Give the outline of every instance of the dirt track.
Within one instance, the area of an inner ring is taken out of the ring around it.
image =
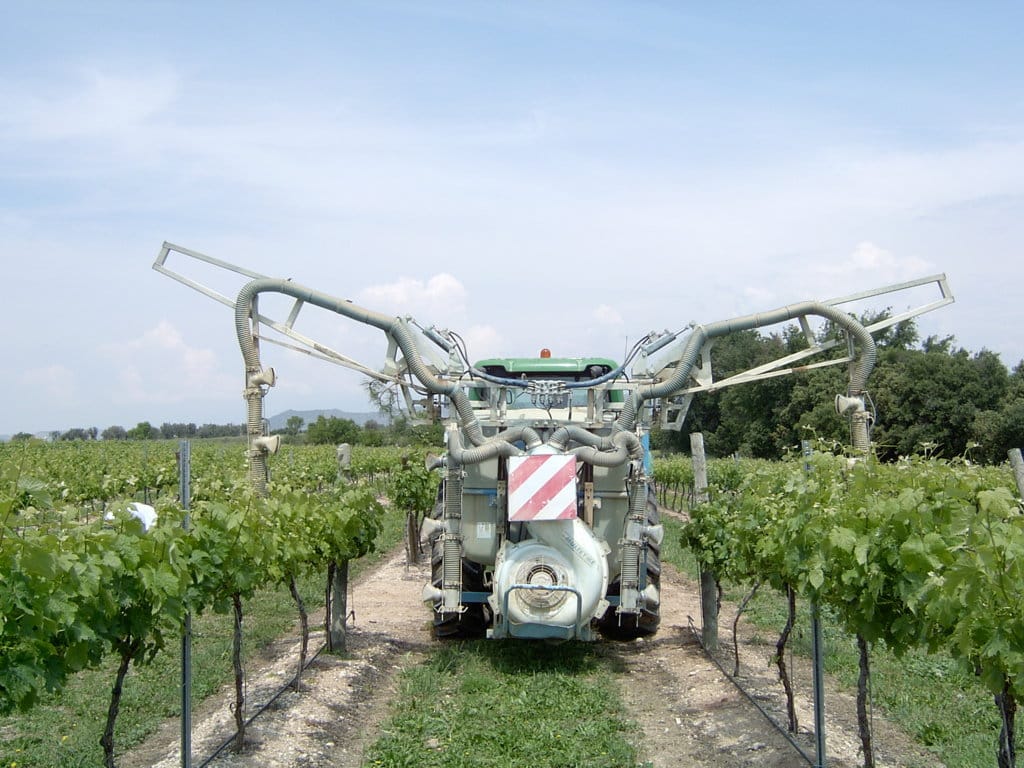
[[[429,617],[418,598],[429,566],[407,566],[401,547],[355,585],[349,607],[355,611],[347,659],[320,655],[303,676],[304,692],[283,694],[249,727],[247,752],[237,756],[226,751],[211,764],[222,768],[247,766],[327,766],[353,768],[362,764],[363,749],[375,739],[395,689],[397,672],[422,660],[434,644],[429,631]],[[603,643],[599,652],[608,657],[621,680],[624,698],[636,723],[639,758],[655,768],[685,766],[701,768],[802,766],[809,764],[705,655],[689,626],[689,616],[699,621],[698,589],[692,581],[667,565],[662,574],[663,626],[654,639],[629,643]],[[827,747],[829,768],[853,768],[860,764],[852,697],[830,692],[827,699]],[[784,710],[781,688],[768,664],[770,648],[741,640],[741,678],[755,700],[781,723]],[[225,691],[194,713],[193,764],[197,765],[232,733],[231,695]],[[297,649],[294,640],[274,647],[266,664],[249,673],[248,692],[251,712],[293,675]],[[936,758],[923,752],[878,716],[874,722],[877,766],[937,766]],[[166,768],[180,766],[177,720],[172,722],[121,761],[126,768],[155,765]],[[804,685],[798,711],[801,731],[796,740],[813,756],[813,738],[805,728],[813,722],[809,685]],[[723,635],[722,658],[731,658],[731,646]],[[731,606],[722,606],[723,628],[732,615]],[[809,670],[796,670],[797,681],[809,681]],[[316,635],[312,647],[319,647],[323,636]]]

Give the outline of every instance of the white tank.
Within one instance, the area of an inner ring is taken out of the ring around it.
[[[578,601],[571,591],[542,589],[551,586],[568,587],[580,593],[580,623],[587,624],[591,618],[601,615],[607,607],[605,599],[608,583],[607,544],[599,538],[579,519],[527,523],[527,528],[532,538],[518,543],[506,542],[498,553],[494,575],[494,590],[489,602],[495,613],[501,613],[503,596],[515,585],[528,585],[535,589],[514,589],[508,597],[508,619],[514,623],[532,623],[572,627],[576,622]]]

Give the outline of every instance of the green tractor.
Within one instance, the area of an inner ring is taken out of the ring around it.
[[[538,357],[489,359],[471,363],[461,337],[449,330],[421,326],[411,318],[388,316],[287,280],[270,278],[165,242],[153,268],[233,309],[236,333],[245,363],[250,472],[255,487],[266,487],[267,455],[277,446],[265,434],[262,399],[277,378],[261,364],[259,342],[283,335],[280,344],[363,373],[390,388],[410,415],[445,424],[445,451],[427,462],[440,473],[437,506],[421,531],[431,545],[432,578],[422,589],[437,636],[595,640],[599,635],[627,639],[654,634],[659,627],[662,529],[654,499],[648,437],[652,427],[680,430],[694,394],[825,365],[848,365],[849,383],[846,393],[836,393],[836,410],[849,419],[854,450],[867,451],[873,417],[865,386],[875,361],[874,332],[953,302],[944,274],[821,302],[802,302],[767,312],[643,336],[620,364],[604,358],[555,358],[545,349]],[[716,382],[712,375],[711,356],[715,340],[727,334],[796,321],[809,341],[806,349]],[[296,330],[297,319],[307,304],[381,330],[387,339],[386,361],[380,369],[364,365]],[[169,268],[171,253],[231,271],[248,280],[231,299]],[[938,288],[939,297],[865,327],[847,311],[871,298],[904,291],[913,296]],[[259,296],[279,293],[295,301],[284,322],[259,313]],[[824,320],[841,333],[825,342],[813,331],[808,318]]]
[[[473,382],[466,389],[474,440],[462,418],[449,418],[446,431],[447,452],[433,463],[445,472],[434,517],[425,524],[432,547],[432,582],[424,588],[424,599],[433,611],[435,633],[440,637],[469,636],[593,639],[595,630],[608,635],[631,638],[655,633],[660,622],[660,549],[663,533],[649,480],[651,470],[647,425],[624,431],[617,424],[629,394],[622,384],[619,364],[604,358],[553,358],[544,351],[540,357],[482,360],[473,367]]]

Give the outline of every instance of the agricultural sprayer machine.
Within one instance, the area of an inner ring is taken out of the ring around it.
[[[653,495],[648,437],[652,427],[680,430],[694,394],[820,366],[848,365],[848,390],[836,394],[836,410],[850,419],[853,448],[867,450],[872,413],[864,394],[876,353],[872,334],[954,301],[943,274],[819,302],[808,301],[757,314],[644,336],[621,363],[602,358],[564,358],[542,351],[538,357],[470,360],[461,338],[450,330],[421,325],[412,318],[389,316],[289,280],[271,278],[166,242],[154,264],[156,270],[233,309],[237,337],[244,360],[249,463],[252,483],[265,489],[268,454],[276,450],[276,440],[266,434],[262,400],[277,376],[261,362],[260,341],[273,342],[355,370],[392,388],[411,417],[438,420],[445,425],[443,454],[428,461],[441,474],[436,511],[423,525],[432,547],[432,579],[422,590],[438,635],[594,640],[598,633],[623,639],[653,634],[660,624],[660,549],[663,533]],[[797,322],[807,338],[808,348],[719,381],[713,378],[711,362],[715,339],[731,333],[789,322]],[[386,340],[384,364],[379,368],[360,363],[297,330],[297,320],[306,305],[382,331]],[[848,312],[860,301],[913,290],[939,294],[866,327]],[[200,262],[236,275],[246,282],[232,299],[168,266],[171,255],[188,263]],[[282,321],[260,313],[259,298],[269,293],[288,297],[291,309]],[[824,319],[841,332],[836,339],[821,342],[810,327],[810,318]]]

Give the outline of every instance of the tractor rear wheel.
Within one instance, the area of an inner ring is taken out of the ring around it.
[[[439,613],[436,609],[441,604],[439,600],[434,602],[433,621],[433,635],[439,639],[466,639],[479,638],[485,635],[488,624],[488,616],[484,605],[480,603],[466,603],[464,613]],[[464,591],[483,591],[483,565],[462,558],[462,586]],[[440,536],[433,541],[431,562],[433,586],[440,589],[442,585],[443,569],[443,548]]]
[[[630,640],[653,635],[657,632],[660,624],[660,604],[645,604],[638,614],[617,614],[615,606],[609,607],[597,623],[598,629],[605,638],[619,640]],[[651,584],[660,590],[661,563],[660,558],[660,544],[648,539],[644,552],[646,582],[641,588]],[[660,513],[653,488],[649,488],[646,509],[646,524],[657,525],[660,521]],[[608,588],[608,596],[619,596],[621,587],[620,579],[616,579]]]
[[[439,639],[472,639],[484,637],[489,623],[489,610],[481,603],[466,604],[463,613],[440,613],[436,610],[440,604],[440,600],[435,600],[433,606],[433,635]],[[484,592],[484,570],[482,565],[463,558],[461,563],[462,571],[462,591]],[[432,585],[438,589],[442,589],[443,575],[443,543],[440,535],[430,536],[431,552],[431,573]],[[430,517],[439,521],[443,515],[443,492],[439,489],[437,503]]]

